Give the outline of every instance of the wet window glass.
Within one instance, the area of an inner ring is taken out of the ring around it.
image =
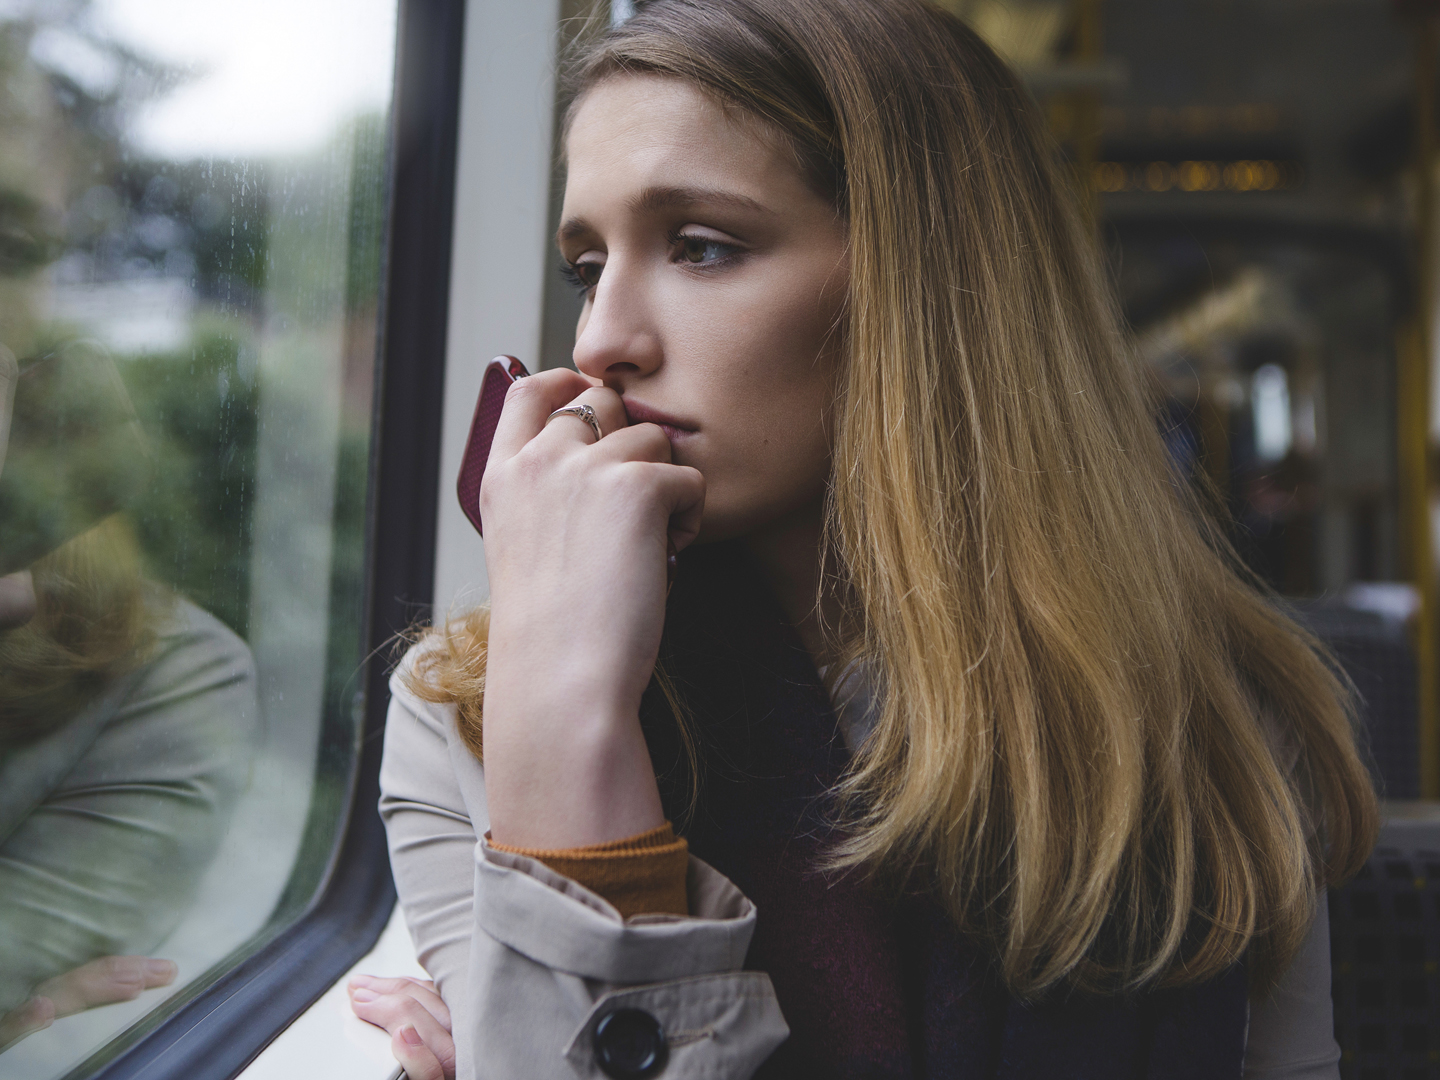
[[[391,95],[395,3],[374,0],[0,0],[0,1080],[37,1080],[83,1073],[291,923],[319,888],[345,810],[359,721],[365,502],[385,198],[386,117]]]

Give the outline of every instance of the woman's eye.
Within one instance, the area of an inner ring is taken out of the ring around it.
[[[736,251],[735,246],[700,236],[682,235],[678,237],[680,245],[680,253],[685,262],[692,264],[702,264],[715,262]]]
[[[561,264],[561,274],[570,285],[583,295],[588,293],[598,284],[603,271],[604,263],[592,261],[571,263],[567,261]]]

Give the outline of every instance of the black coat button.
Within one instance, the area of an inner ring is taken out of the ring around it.
[[[596,1061],[603,1073],[616,1080],[630,1080],[658,1075],[666,1064],[667,1047],[662,1026],[650,1013],[635,1008],[620,1008],[600,1018],[594,1032],[593,1044]]]

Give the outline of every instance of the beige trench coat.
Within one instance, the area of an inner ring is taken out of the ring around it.
[[[663,1078],[746,1080],[789,1034],[767,974],[741,970],[757,916],[753,905],[728,879],[697,858],[690,858],[688,886],[691,917],[645,915],[623,919],[607,901],[532,859],[495,850],[483,839],[488,828],[483,768],[457,736],[454,707],[422,703],[393,678],[381,779],[381,804],[397,887],[419,959],[451,1009],[457,1056],[457,1080],[569,1080],[604,1076],[596,1059],[596,1026],[606,1015],[620,1008],[639,1009],[658,1021],[667,1045]]]

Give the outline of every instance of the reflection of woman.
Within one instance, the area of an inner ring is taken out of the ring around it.
[[[181,918],[225,830],[235,800],[248,778],[259,722],[253,661],[246,645],[216,619],[143,578],[137,544],[120,516],[90,525],[122,505],[143,478],[134,466],[133,416],[113,364],[103,350],[85,341],[50,342],[43,328],[40,272],[59,254],[54,230],[72,182],[93,184],[95,145],[76,143],[65,111],[84,96],[72,83],[57,95],[51,80],[28,57],[37,22],[29,17],[0,24],[0,161],[0,479],[13,482],[0,486],[0,1046],[59,1015],[131,996],[175,977],[174,964],[126,953],[149,952]]]
[[[510,391],[482,494],[491,607],[427,638],[396,681],[382,781],[397,884],[421,959],[439,986],[369,979],[351,989],[358,1013],[386,1026],[411,1079],[523,1076],[1028,1077],[1334,1076],[1323,885],[1354,871],[1373,839],[1376,805],[1353,748],[1341,690],[1295,628],[1240,579],[1178,494],[1119,336],[1098,266],[1023,90],[975,36],[919,0],[656,0],[580,59],[566,140],[568,175],[558,244],[585,297],[571,371],[544,372]],[[699,763],[691,789],[685,742],[654,674],[658,655]],[[665,553],[670,540],[685,550],[667,603]]]
[[[173,964],[127,955],[152,951],[179,921],[218,846],[234,802],[246,782],[259,724],[253,663],[247,646],[216,619],[143,579],[136,546],[123,519],[113,516],[4,582],[13,594],[30,592],[30,611],[14,605],[0,631],[0,1038],[0,1044],[69,1011],[128,997],[174,978]]]

